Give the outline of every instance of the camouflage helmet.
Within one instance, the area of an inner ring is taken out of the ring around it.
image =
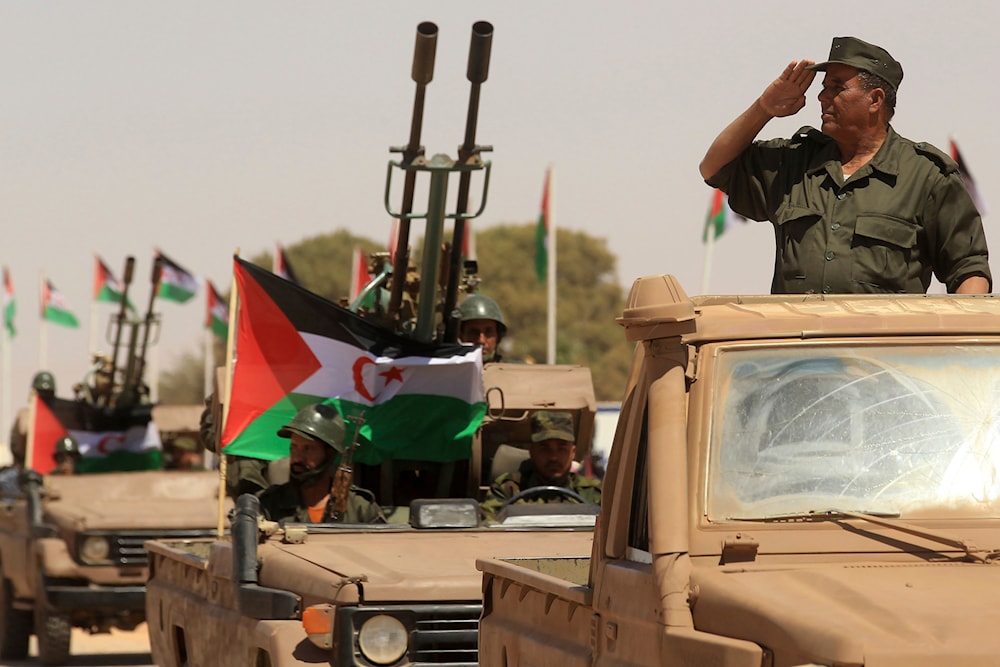
[[[53,375],[47,371],[40,371],[34,375],[32,382],[32,388],[38,392],[43,392],[54,393],[56,388]]]
[[[459,309],[462,323],[470,320],[485,319],[494,320],[497,324],[498,332],[501,337],[506,334],[506,326],[503,314],[497,303],[491,298],[487,296],[479,294],[473,294],[464,299],[460,305]]]
[[[554,439],[575,442],[575,437],[573,423],[573,417],[570,412],[556,411],[536,411],[531,418],[531,426],[532,432],[531,439],[533,443]]]
[[[55,444],[54,455],[65,454],[77,455],[80,454],[79,446],[75,438],[69,435],[67,435],[58,439]]]
[[[340,453],[344,452],[345,425],[343,419],[335,407],[319,403],[309,405],[303,408],[294,416],[290,422],[277,431],[277,436],[290,439],[293,431],[324,443]]]

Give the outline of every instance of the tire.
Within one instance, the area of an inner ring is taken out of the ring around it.
[[[71,625],[69,617],[56,613],[48,608],[45,601],[44,584],[40,575],[36,596],[34,612],[34,628],[38,646],[38,655],[40,664],[47,666],[55,666],[64,665],[68,662],[70,655]]]
[[[32,618],[31,613],[25,610],[15,609],[13,605],[13,592],[11,582],[5,576],[0,568],[0,659],[11,660],[22,660],[28,656],[29,643],[32,627]]]

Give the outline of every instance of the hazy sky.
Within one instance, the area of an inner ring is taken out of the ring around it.
[[[481,227],[536,219],[546,165],[555,164],[557,225],[608,239],[625,288],[640,274],[674,273],[691,294],[702,292],[703,254],[701,231],[711,192],[698,175],[697,164],[716,133],[751,102],[792,58],[825,59],[832,36],[854,35],[885,46],[905,67],[894,125],[902,135],[943,147],[955,136],[988,204],[1000,207],[998,145],[994,69],[1000,58],[995,28],[1000,10],[994,2],[873,1],[864,4],[781,2],[444,1],[149,2],[121,1],[9,2],[0,3],[0,213],[5,240],[0,257],[13,276],[19,312],[12,367],[14,408],[23,403],[39,358],[38,279],[44,272],[66,296],[84,325],[77,331],[48,326],[47,359],[64,396],[83,375],[88,357],[94,253],[99,253],[118,275],[129,253],[137,258],[135,301],[146,306],[153,247],[226,290],[235,249],[248,256],[343,227],[378,240],[388,239],[390,223],[382,204],[388,148],[407,142],[414,87],[410,75],[415,29],[421,20],[440,26],[434,81],[428,86],[423,141],[428,154],[454,154],[463,137],[469,85],[465,77],[471,25],[478,19],[494,23],[490,77],[482,88],[478,143],[494,146],[492,183]],[[708,292],[766,293],[773,259],[771,226],[765,223],[741,227],[716,242]],[[163,325],[157,360],[161,369],[203,345],[204,294],[185,305],[160,303]],[[806,108],[793,118],[772,122],[761,136],[784,136],[819,119],[816,81]],[[995,222],[985,216],[988,238],[1000,238]],[[100,307],[101,331],[113,309]]]

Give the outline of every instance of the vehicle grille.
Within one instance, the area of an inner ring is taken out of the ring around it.
[[[205,529],[161,531],[153,530],[111,531],[89,531],[79,536],[80,541],[90,536],[102,536],[109,540],[110,548],[108,558],[113,564],[124,567],[144,567],[148,565],[148,554],[143,543],[148,540],[176,540],[191,539],[215,535],[216,531],[209,528]]]
[[[371,666],[358,647],[357,634],[359,629],[367,619],[380,614],[392,616],[400,620],[409,631],[409,645],[407,653],[398,663],[410,667],[478,667],[478,626],[482,608],[480,604],[450,604],[402,605],[345,607],[338,610],[339,616],[337,623],[338,633],[342,639],[340,655],[349,659],[336,662],[364,667]]]

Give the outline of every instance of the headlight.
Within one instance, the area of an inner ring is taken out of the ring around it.
[[[385,615],[376,615],[364,622],[360,629],[358,639],[360,649],[366,658],[372,662],[379,664],[392,664],[399,660],[407,651],[408,637],[407,631],[403,624],[395,618]]]
[[[110,550],[110,545],[108,541],[105,537],[97,536],[89,536],[84,539],[80,548],[80,558],[84,563],[89,564],[107,563]]]

